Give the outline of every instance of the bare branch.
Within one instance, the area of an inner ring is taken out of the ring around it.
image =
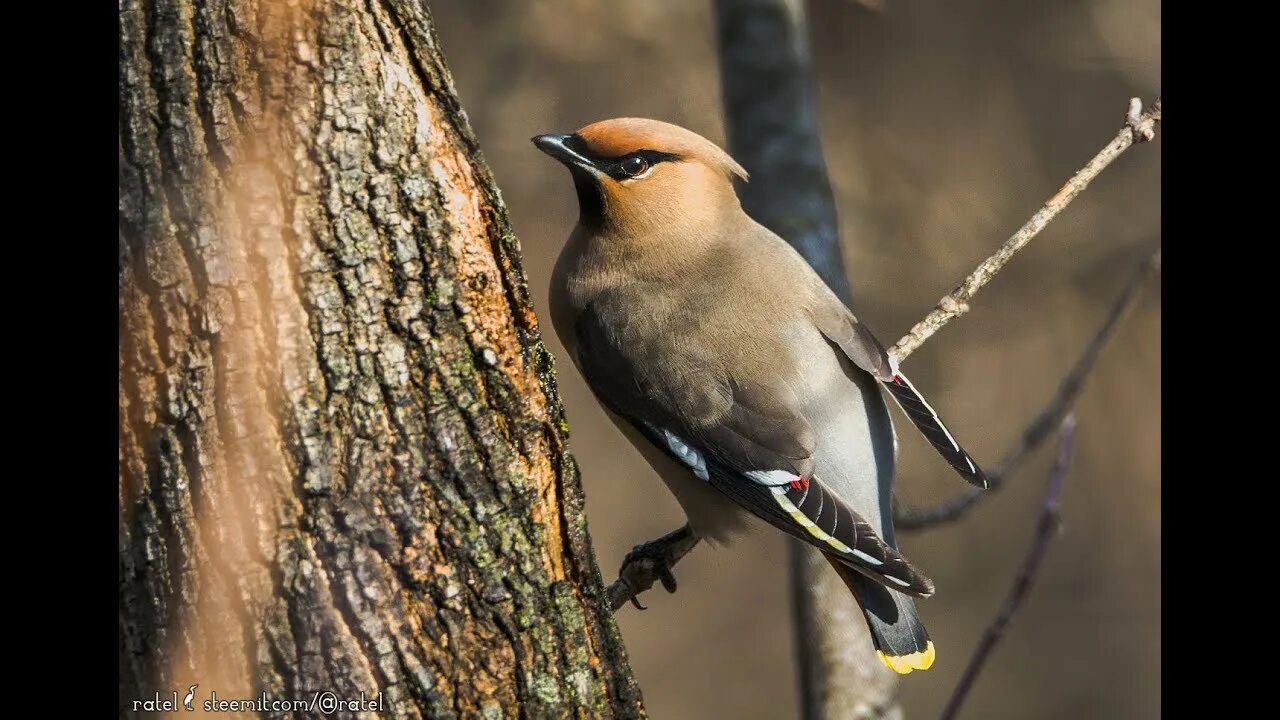
[[[980,501],[1002,486],[1004,480],[1015,472],[1030,454],[1042,444],[1070,410],[1095,365],[1100,354],[1129,308],[1133,305],[1145,280],[1159,274],[1162,251],[1158,250],[1137,268],[1112,306],[1103,322],[1075,364],[1062,381],[1054,397],[1024,431],[1019,442],[998,465],[987,471],[990,486],[988,490],[971,489],[951,499],[930,507],[894,506],[895,528],[907,531],[924,529],[955,520]]]
[[[1059,525],[1060,508],[1059,499],[1069,468],[1074,442],[1076,423],[1073,415],[1069,414],[1062,422],[1057,460],[1050,474],[1042,510],[1031,547],[1019,573],[998,613],[986,630],[941,715],[941,720],[951,720],[955,718],[989,655],[1004,635],[1009,623],[1026,596],[1037,574],[1049,545]]]
[[[984,261],[954,290],[940,300],[934,310],[910,330],[889,352],[897,361],[901,362],[950,321],[969,310],[968,303],[980,289],[993,279],[1000,270],[1078,195],[1105,168],[1135,142],[1144,142],[1154,138],[1154,128],[1161,116],[1161,105],[1158,97],[1146,113],[1140,113],[1141,101],[1133,97],[1126,115],[1126,125],[1113,139],[1064,185],[1011,237],[992,255]]]

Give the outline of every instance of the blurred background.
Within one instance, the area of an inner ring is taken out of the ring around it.
[[[1160,4],[1155,0],[1088,0],[1032,3],[990,0],[811,0],[808,4],[821,127],[858,314],[887,345],[895,341],[1118,131],[1130,96],[1149,101],[1160,92]],[[591,535],[608,582],[631,546],[679,527],[684,517],[659,480],[605,418],[558,343],[546,314],[547,287],[555,257],[578,215],[568,172],[533,148],[528,138],[541,132],[570,132],[596,119],[637,114],[675,122],[724,144],[712,11],[708,0],[429,1],[458,90],[511,212],[569,416],[573,450],[582,467]],[[1078,404],[1079,431],[1075,462],[1064,493],[1064,525],[1026,602],[986,667],[965,709],[970,718],[1154,718],[1160,715],[1160,298],[1150,282],[1102,357]],[[978,459],[995,464],[1053,393],[1137,264],[1160,244],[1160,142],[1122,156],[976,299],[971,312],[931,339],[904,367]],[[622,609],[619,620],[651,716],[663,720],[712,717],[787,718],[797,715],[784,538],[762,531],[727,549],[700,547],[677,568],[680,593],[649,592],[646,612]],[[932,670],[903,678],[902,691],[908,718],[937,714],[1012,581],[1031,538],[1053,449],[1046,445],[1002,491],[956,524],[900,538],[907,554],[934,578],[939,592],[919,605],[940,654]],[[934,502],[965,488],[898,413],[901,443],[897,492],[908,503]]]

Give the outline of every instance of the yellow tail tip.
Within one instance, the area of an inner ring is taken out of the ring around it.
[[[932,641],[927,641],[926,650],[900,656],[890,656],[880,651],[876,651],[879,658],[888,668],[899,674],[908,674],[915,670],[926,670],[931,667],[935,659],[935,649]]]

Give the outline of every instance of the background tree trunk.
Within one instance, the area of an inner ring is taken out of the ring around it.
[[[345,699],[385,692],[385,717],[638,717],[644,710],[603,592],[582,513],[582,496],[548,354],[542,344],[503,205],[453,90],[425,8],[413,0],[257,2],[249,0],[120,0],[120,333],[119,622],[121,715],[134,715],[131,701],[198,685],[196,706],[214,690],[221,700],[269,695],[304,700],[323,690]]]
[[[750,183],[738,187],[745,210],[795,247],[845,303],[851,303],[851,291],[841,253],[835,204],[827,174],[818,125],[803,0],[715,0],[717,36],[730,153],[753,175]],[[850,720],[856,718],[901,718],[902,710],[897,695],[899,679],[877,659],[864,617],[851,593],[819,553],[806,543],[790,542],[791,584],[801,712],[803,720]]]

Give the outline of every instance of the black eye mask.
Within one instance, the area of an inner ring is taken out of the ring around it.
[[[662,162],[681,160],[680,156],[670,153],[646,149],[638,150],[620,157],[606,157],[591,151],[586,142],[579,136],[573,135],[565,141],[565,145],[575,153],[590,161],[593,167],[616,180],[623,180],[635,177],[644,173],[651,167]]]

